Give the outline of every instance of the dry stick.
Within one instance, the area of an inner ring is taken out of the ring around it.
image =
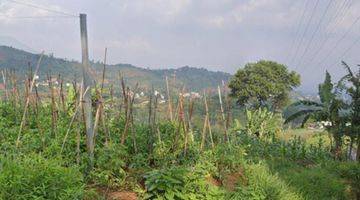
[[[100,94],[104,93],[103,92],[104,84],[105,74],[106,66],[107,52],[107,48],[105,48],[104,59],[104,61],[102,75],[101,87]]]
[[[113,96],[114,98],[114,93],[113,84],[111,84],[110,87],[110,108],[113,108],[114,99]]]
[[[214,148],[214,143],[213,139],[211,126],[210,119],[209,111],[208,106],[207,99],[205,95],[205,103],[206,115],[208,116],[207,118],[207,122],[209,134],[212,147],[213,150]]]
[[[123,98],[123,102],[125,114],[125,118],[127,116],[128,108],[128,97],[127,90],[124,79],[121,75],[120,80],[121,78],[121,83]],[[120,109],[120,114],[121,112],[121,107]]]
[[[191,137],[190,138],[193,143],[194,139],[193,134],[192,128],[193,130],[192,125],[192,118],[193,110],[194,102],[192,97],[190,96],[189,102],[188,113],[188,131]]]
[[[94,146],[95,144],[97,134],[97,130],[98,124],[100,118],[101,110],[101,106],[99,102],[96,112],[95,119],[95,120],[93,128],[93,136],[94,134],[93,141]]]
[[[135,98],[135,92],[134,95],[132,97],[130,107],[130,121],[131,121],[130,125],[131,131],[133,142],[135,153],[139,152],[138,151],[137,148],[136,137],[134,127],[134,123],[133,110],[133,106]],[[136,92],[138,87],[138,84],[136,84],[136,90],[133,91]]]
[[[171,100],[169,85],[168,78],[166,75],[166,85],[167,95],[168,105],[168,109],[170,120],[171,121],[173,121],[173,114]]]
[[[185,119],[184,108],[183,104],[184,100],[182,99],[184,99],[183,94],[184,89],[183,88],[181,95],[179,97],[179,126],[181,126],[183,130],[184,134],[184,155],[186,155],[188,142],[188,136],[185,124]]]
[[[11,75],[12,89],[14,109],[16,111],[17,108],[19,103],[19,97],[17,85],[17,79],[16,75],[14,71],[11,71],[10,74]]]
[[[62,153],[68,136],[73,123],[74,123],[74,121],[78,113],[80,107],[81,109],[82,107],[82,102],[83,104],[82,98],[83,100],[84,96],[87,92],[89,88],[88,86],[87,88],[81,98],[80,96],[80,100],[78,105],[76,106],[75,111],[73,115],[69,125],[66,133],[64,137],[61,149],[60,154]]]
[[[223,107],[222,97],[221,92],[220,86],[218,86],[218,94],[220,106],[222,119],[223,124],[224,128],[224,141],[227,142],[227,127],[225,115]]]
[[[126,109],[125,110],[125,125],[123,133],[121,136],[121,144],[123,145],[125,143],[125,139],[127,135],[127,133],[129,126],[129,115],[128,117],[129,111],[129,105],[128,101],[129,95],[129,88],[127,88],[125,93],[122,95],[126,95],[124,97],[124,104],[126,105],[124,105]]]
[[[53,87],[52,83],[52,79],[51,75],[48,74],[48,84],[50,92],[51,98],[51,111],[52,111],[51,130],[52,136],[53,134],[56,138],[55,126],[56,128],[56,111],[55,104],[56,104],[55,100],[55,96]]]
[[[18,106],[17,89],[16,78],[15,74],[12,69],[9,73],[10,77],[10,79],[12,86],[11,99],[12,97],[11,101],[13,105],[14,113],[16,113],[15,118],[16,116],[16,121],[17,119],[17,110]]]
[[[223,81],[223,85],[225,93],[224,96],[225,94],[225,100],[226,106],[225,104],[226,110],[226,115],[227,113],[226,120],[226,126],[227,128],[230,127],[231,109],[231,105],[230,98],[228,98],[228,96],[225,83]],[[229,137],[227,137],[228,142],[229,141]]]
[[[104,58],[104,62],[102,76],[101,84],[100,97],[100,116],[102,123],[103,128],[106,135],[105,136],[105,146],[107,146],[110,138],[110,134],[106,126],[105,118],[104,103],[103,94],[104,84],[106,68],[107,52],[107,48],[105,48]]]
[[[64,82],[62,78],[60,81],[60,95],[63,111],[65,114],[67,111],[65,103],[65,98],[63,86],[63,82]],[[60,78],[60,75],[59,76]]]
[[[6,72],[5,70],[5,74],[3,70],[1,71],[2,75],[3,81],[5,93],[5,96],[7,103],[9,99],[8,94],[7,87],[6,76]]]
[[[136,84],[135,89],[132,96],[130,95],[131,91],[128,87],[127,90],[126,96],[127,100],[126,101],[128,105],[126,105],[127,110],[126,113],[126,118],[124,131],[121,138],[121,144],[123,145],[125,142],[128,132],[129,127],[131,122],[132,112],[132,104],[134,103],[135,95],[135,91],[137,91],[138,85],[139,84]],[[130,96],[130,101],[129,99]]]
[[[205,112],[205,117],[203,129],[202,136],[202,140],[201,145],[200,147],[202,151],[205,143],[206,129],[208,128],[210,139],[212,147],[213,148],[214,148],[214,144],[212,134],[210,122],[209,117],[208,103],[207,102],[206,94],[204,91],[204,96]]]
[[[85,93],[84,91],[84,84],[81,84],[80,88],[79,99],[79,105],[81,105],[81,118],[86,129],[87,125],[85,117],[85,109],[83,105],[84,101],[84,95],[81,95]],[[76,147],[77,157],[76,157],[78,165],[80,162],[80,147],[81,137],[80,128],[77,133],[77,145]]]
[[[19,146],[22,131],[25,121],[28,108],[29,102],[29,97],[27,97],[24,109],[24,114],[23,112],[22,120],[20,126],[19,133],[18,131],[18,136],[16,142],[16,147],[18,147],[18,144]],[[36,75],[38,72],[40,65],[44,52],[42,52],[38,61],[36,69],[31,83],[30,90],[29,92],[31,93],[35,80]]]
[[[38,112],[39,108],[39,104],[41,104],[41,101],[38,91],[36,84],[35,85],[35,89],[34,87],[35,91],[35,96],[36,94],[35,98],[36,96],[35,101],[36,111],[38,114],[39,110]]]
[[[152,120],[152,104],[154,92],[154,88],[153,85],[150,93],[149,96],[149,105],[148,110],[149,108],[148,115],[148,125],[150,132],[149,130],[150,137],[149,135],[150,140],[148,140],[148,146],[149,152],[152,152],[152,142],[151,137],[153,134]]]
[[[205,143],[206,133],[207,124],[208,120],[207,119],[208,117],[209,116],[205,115],[204,123],[202,133],[201,137],[202,136],[200,148],[200,150],[204,150],[203,149]]]

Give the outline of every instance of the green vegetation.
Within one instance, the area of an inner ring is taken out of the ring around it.
[[[353,137],[353,144],[359,140],[358,135],[348,133],[338,136],[330,129],[287,129],[283,126],[285,121],[280,112],[274,112],[265,105],[234,110],[238,108],[226,95],[227,90],[219,88],[220,95],[224,100],[221,108],[218,93],[207,93],[207,98],[188,98],[177,92],[180,88],[170,88],[169,96],[171,101],[160,103],[161,97],[152,90],[141,97],[135,98],[136,87],[132,88],[122,79],[122,95],[112,95],[110,89],[98,87],[91,90],[94,121],[94,147],[87,145],[83,116],[81,88],[74,85],[67,87],[66,91],[58,86],[49,87],[46,95],[40,97],[28,87],[18,89],[15,81],[9,83],[0,106],[0,199],[113,199],[186,200],[198,199],[231,200],[243,199],[262,200],[359,199],[360,165],[348,158],[346,145],[349,137]],[[326,81],[320,87],[321,102],[316,102],[316,112],[322,115],[330,113],[329,118],[347,125],[343,130],[356,130],[356,123],[348,123],[347,120],[356,120],[358,104],[353,102],[357,94],[354,90],[344,87],[346,91],[354,93],[349,105],[350,112],[322,112],[334,99],[330,75],[326,75]],[[323,120],[314,114],[307,118],[314,121]],[[337,147],[337,155],[334,159],[333,147]],[[332,140],[339,140],[339,146],[333,144]],[[94,151],[94,157],[89,156],[92,147]],[[283,94],[289,93],[289,88]]]
[[[258,62],[246,64],[243,69],[239,69],[231,80],[229,86],[231,89],[231,95],[237,98],[237,102],[241,105],[249,104],[256,107],[263,106],[267,106],[276,109],[281,108],[287,103],[289,94],[294,88],[300,85],[300,76],[293,71],[289,72],[286,66],[275,62],[262,60]]]

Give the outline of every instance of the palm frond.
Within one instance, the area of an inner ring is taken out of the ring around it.
[[[310,114],[315,113],[321,110],[319,109],[308,109],[306,110],[301,110],[297,112],[294,113],[288,117],[286,119],[284,123],[286,124],[302,116],[305,116]]]
[[[312,115],[311,114],[307,114],[309,115],[306,115],[302,121],[301,126],[301,128],[304,128],[305,123],[307,122]]]
[[[302,106],[313,106],[322,107],[323,105],[322,103],[308,100],[302,100],[298,101],[290,105],[292,107],[304,105]]]
[[[354,77],[354,75],[351,69],[347,63],[343,61],[342,60],[342,64],[348,72],[348,76],[349,75],[352,77]]]

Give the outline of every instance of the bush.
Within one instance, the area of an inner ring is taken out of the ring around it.
[[[91,172],[90,177],[93,182],[97,185],[103,186],[116,187],[121,186],[124,182],[126,177],[126,173],[124,169],[126,166],[126,162],[127,152],[124,146],[117,144],[109,143],[108,146],[104,147],[100,149],[96,152],[95,163],[94,169]]]
[[[145,177],[145,184],[147,192],[145,198],[146,199],[164,199],[169,200],[192,199],[204,199],[209,200],[213,199],[215,200],[222,199],[223,195],[222,191],[206,182],[204,176],[200,171],[194,170],[192,171],[186,168],[180,167],[174,167],[169,169],[155,170],[148,173]]]
[[[303,198],[290,190],[292,189],[275,175],[271,174],[267,167],[261,164],[256,164],[252,165],[246,167],[246,175],[248,179],[246,184],[240,185],[237,187],[236,191],[230,194],[227,199],[235,200],[239,199],[262,200],[268,199],[275,200],[299,200]]]
[[[304,169],[299,172],[291,172],[286,176],[288,176],[288,180],[292,185],[297,187],[299,192],[309,199],[335,199],[339,200],[344,199],[348,199],[345,192],[346,190],[346,186],[340,178],[331,173],[325,169],[318,167],[312,168]]]
[[[0,199],[12,200],[47,199],[82,199],[84,190],[84,184],[82,175],[77,168],[71,167],[63,167],[58,160],[48,159],[44,159],[42,156],[35,155],[20,159],[0,158]]]

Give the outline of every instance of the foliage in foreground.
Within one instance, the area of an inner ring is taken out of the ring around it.
[[[84,191],[84,187],[83,176],[76,167],[67,167],[61,166],[61,162],[53,159],[46,159],[38,155],[29,156],[29,155],[23,158],[17,158],[13,159],[9,158],[0,158],[0,199],[13,200],[44,199],[82,199]]]

